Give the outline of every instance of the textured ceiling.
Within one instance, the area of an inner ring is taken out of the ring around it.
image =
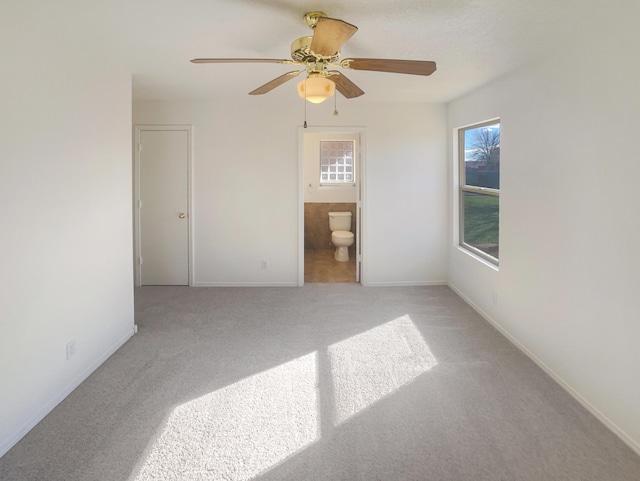
[[[112,0],[103,2],[86,2],[84,7],[75,6],[72,13],[61,11],[60,6],[37,10],[43,22],[59,16],[60,23],[82,21],[88,34],[97,39],[103,50],[100,54],[126,64],[133,73],[133,99],[226,97],[242,95],[290,70],[291,66],[275,64],[191,64],[189,60],[196,57],[290,58],[290,42],[299,37],[312,34],[302,19],[305,12],[319,10],[358,26],[360,30],[342,47],[342,57],[365,57],[434,60],[439,68],[431,77],[359,71],[344,72],[366,92],[365,96],[350,101],[416,100],[431,102],[446,102],[539,58],[556,53],[598,31],[598,24],[623,6],[625,0],[529,0],[357,0],[343,1],[275,0],[269,1],[247,0],[147,0],[125,1]],[[266,95],[295,95],[295,80]]]

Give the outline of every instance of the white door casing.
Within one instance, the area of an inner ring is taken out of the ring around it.
[[[136,285],[191,285],[190,237],[191,227],[190,205],[191,163],[191,126],[136,126],[135,200],[136,244]]]
[[[366,185],[364,181],[366,177],[365,127],[298,127],[298,158],[299,178],[298,182],[299,192],[299,202],[298,263],[298,286],[304,285],[304,208],[306,181],[304,174],[305,158],[305,133],[326,133],[330,136],[334,134],[351,134],[356,142],[356,189],[357,193],[355,226],[356,230],[356,282],[366,286],[366,265],[363,261],[366,241],[364,234],[366,226],[364,213],[365,209]]]

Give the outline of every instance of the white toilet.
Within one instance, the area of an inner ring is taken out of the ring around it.
[[[354,234],[350,232],[351,226],[351,222],[352,212],[329,212],[329,226],[332,233],[331,236],[331,241],[334,246],[336,246],[336,251],[334,257],[337,261],[344,262],[349,261],[349,253],[348,248],[354,244]]]

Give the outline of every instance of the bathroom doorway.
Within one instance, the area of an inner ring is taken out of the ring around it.
[[[364,148],[364,128],[330,128],[316,127],[299,130],[299,195],[300,199],[299,260],[299,285],[306,283],[363,283],[363,275],[362,252],[363,240]],[[349,231],[353,236],[353,243],[346,248],[349,254],[347,261],[342,254],[338,261],[335,254],[337,248],[332,242],[332,232],[329,225],[329,212],[351,213],[351,219]]]

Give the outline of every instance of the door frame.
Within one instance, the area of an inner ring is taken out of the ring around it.
[[[133,185],[134,193],[133,197],[134,239],[134,284],[137,288],[142,285],[141,272],[141,232],[140,217],[141,201],[140,197],[141,187],[140,164],[141,140],[141,131],[186,131],[188,136],[187,147],[187,216],[188,226],[187,230],[188,236],[188,285],[193,286],[193,198],[193,125],[185,124],[155,125],[139,124],[134,126],[134,160]]]
[[[366,193],[366,128],[361,126],[344,126],[340,127],[330,126],[305,127],[299,126],[298,131],[298,286],[304,286],[304,162],[304,133],[325,133],[356,134],[359,139],[357,164],[356,169],[358,193],[358,199],[356,205],[356,280],[363,286],[367,285],[365,245],[366,219],[365,213]]]

